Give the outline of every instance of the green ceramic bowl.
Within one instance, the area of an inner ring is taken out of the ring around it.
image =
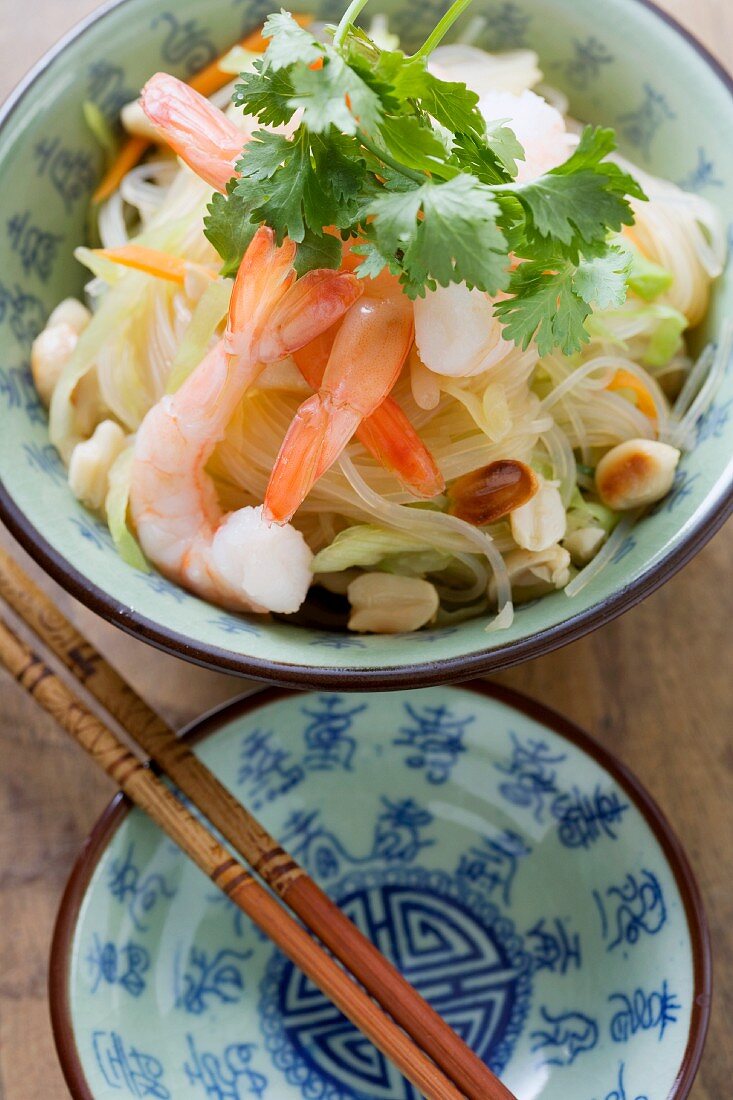
[[[85,603],[132,634],[199,663],[281,683],[340,688],[435,683],[509,665],[545,652],[602,624],[643,598],[684,564],[725,520],[733,501],[733,372],[729,374],[699,430],[696,450],[683,461],[672,494],[636,530],[597,581],[571,601],[561,592],[519,611],[511,630],[487,635],[483,620],[408,636],[362,638],[224,614],[154,575],[135,572],[118,559],[105,529],[74,501],[27,373],[29,346],[56,301],[80,290],[85,275],[72,258],[73,247],[82,239],[88,199],[101,170],[99,154],[83,122],[82,103],[91,98],[110,118],[159,67],[189,77],[277,6],[266,0],[119,0],[85,23],[48,55],[18,90],[0,117],[0,236],[4,253],[0,274],[0,515],[29,551],[58,580]],[[488,17],[483,45],[498,51],[526,44],[538,50],[549,81],[568,92],[575,116],[616,126],[623,150],[646,168],[707,194],[733,219],[733,101],[730,79],[695,41],[645,0],[476,0],[471,13]],[[373,0],[376,9],[388,11],[406,46],[423,37],[446,5],[443,0]],[[720,284],[701,340],[714,339],[731,308],[733,285],[729,274]],[[318,0],[301,5],[330,20],[341,14],[342,0]]]

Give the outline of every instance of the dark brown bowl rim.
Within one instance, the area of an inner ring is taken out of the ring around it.
[[[506,669],[555,650],[604,625],[644,600],[688,563],[714,535],[733,512],[733,482],[711,493],[688,532],[658,564],[649,566],[632,582],[587,610],[539,632],[491,650],[398,666],[381,666],[352,669],[272,661],[192,640],[121,604],[94,584],[51,546],[20,509],[0,478],[0,518],[29,555],[58,583],[92,611],[130,635],[168,653],[204,667],[269,683],[308,689],[360,690],[366,687],[390,690],[458,682],[474,675]],[[111,0],[75,27],[42,57],[0,109],[1,129],[26,96],[39,74],[85,31],[129,0]],[[636,0],[683,37],[713,70],[733,97],[733,77],[697,38],[651,0]]]
[[[660,847],[671,870],[682,899],[693,958],[693,1003],[688,1039],[678,1076],[666,1100],[687,1100],[700,1064],[709,1024],[712,995],[712,961],[710,933],[699,888],[685,851],[660,807],[639,780],[620,760],[577,725],[535,700],[494,683],[473,682],[462,687],[513,708],[551,729],[597,762],[618,783],[640,811]],[[133,806],[125,796],[119,793],[109,804],[93,828],[71,872],[60,905],[52,940],[49,968],[49,991],[52,1028],[61,1067],[73,1100],[95,1100],[85,1076],[74,1038],[70,999],[73,936],[83,900],[102,855]],[[183,735],[190,743],[197,743],[243,715],[291,695],[281,688],[267,688],[219,707],[189,726]]]

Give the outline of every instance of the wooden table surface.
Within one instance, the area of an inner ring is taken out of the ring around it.
[[[701,1071],[692,1093],[693,1100],[724,1100],[733,1077],[733,1043],[729,1035],[733,1008],[733,744],[730,727],[733,708],[732,639],[733,591],[728,572],[733,551],[733,526],[729,526],[677,577],[639,607],[593,636],[496,678],[539,699],[582,724],[635,771],[657,799],[684,842],[702,888],[714,939],[716,986],[713,1020]],[[46,975],[51,930],[65,879],[88,831],[112,793],[111,784],[95,773],[60,731],[4,675],[0,673],[0,1100],[54,1100],[68,1095],[57,1064],[49,1022]],[[59,603],[125,675],[171,720],[179,725],[242,690],[244,682],[198,670],[134,642],[97,619],[44,578]],[[0,22],[0,100],[31,65],[69,26],[98,6],[96,0],[3,0]],[[733,6],[729,0],[661,0],[662,5],[694,30],[726,64],[733,68]],[[10,546],[10,537],[0,529],[0,541]],[[32,568],[16,546],[17,558]]]

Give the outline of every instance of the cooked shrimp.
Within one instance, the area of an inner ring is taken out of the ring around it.
[[[174,395],[163,398],[146,416],[136,436],[130,499],[131,511],[141,546],[152,563],[165,575],[205,599],[234,610],[294,612],[300,606],[312,581],[311,552],[301,534],[290,526],[272,527],[263,520],[262,508],[246,507],[224,515],[206,465],[244,393],[265,365],[279,360],[310,342],[339,319],[361,295],[361,287],[352,273],[314,270],[296,282],[293,264],[295,245],[287,240],[277,248],[272,230],[260,228],[247,251],[235,283],[226,335]]]
[[[532,91],[523,91],[519,96],[508,92],[492,91],[480,96],[479,109],[489,123],[506,119],[506,125],[513,131],[524,150],[525,158],[517,162],[518,171],[517,180],[521,184],[537,178],[567,160],[577,142],[577,136],[567,131],[565,120],[560,112]]]
[[[167,141],[190,167],[212,185],[222,191],[235,173],[235,165],[246,143],[246,137],[224,114],[187,85],[160,72],[150,80],[143,91],[141,102],[144,111]],[[379,409],[360,427],[360,440],[378,460],[418,496],[431,497],[443,491],[444,481],[435,463],[406,416],[396,404],[390,401],[383,410]],[[301,372],[314,389],[319,390],[335,335],[335,331],[327,344],[319,343],[303,351],[297,361]],[[347,252],[344,265],[351,271],[358,260]]]
[[[420,497],[431,498],[441,493],[445,487],[445,482],[432,456],[403,410],[392,398],[388,397],[371,414],[363,420],[356,433],[360,442],[384,467],[392,472],[411,492]],[[293,357],[303,377],[314,390],[320,390],[337,335],[336,326],[299,351]]]
[[[414,328],[412,304],[402,291],[397,280],[386,271],[373,280],[364,280],[364,296],[348,311],[338,332],[318,392],[300,406],[283,443],[269,482],[264,505],[265,518],[281,524],[289,521],[314,484],[338,458],[353,435],[384,401],[396,383],[413,341]]]
[[[193,171],[218,191],[225,192],[229,182],[236,174],[235,168],[249,136],[207,99],[188,85],[165,73],[158,73],[150,79],[143,90],[140,102],[143,110],[160,135]]]

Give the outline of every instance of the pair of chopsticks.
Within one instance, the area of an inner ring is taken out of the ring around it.
[[[510,1092],[292,858],[56,608],[6,552],[0,549],[0,596],[150,759],[144,761],[132,752],[8,626],[0,619],[0,659],[19,683],[37,700],[125,792],[197,865],[374,1044],[428,1100],[516,1100]],[[149,760],[181,791],[305,925],[305,929],[207,829],[148,766]],[[345,966],[344,970],[309,932]]]

